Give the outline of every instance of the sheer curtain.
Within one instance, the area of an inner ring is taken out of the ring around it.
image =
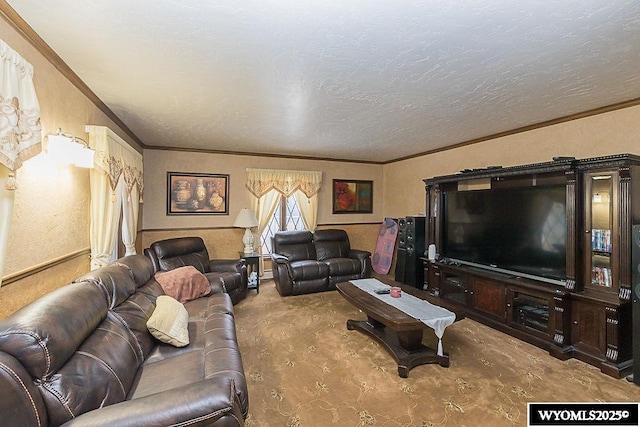
[[[14,191],[17,187],[15,176],[15,171],[20,168],[23,162],[41,152],[42,134],[40,120],[40,109],[33,82],[33,67],[3,41],[0,39],[0,180],[3,184],[0,188],[0,283],[3,274],[5,256],[7,251],[8,237],[14,202]]]
[[[89,145],[97,151],[94,169],[90,171],[91,191],[91,226],[90,230],[91,252],[91,268],[95,269],[103,266],[117,259],[118,227],[120,218],[122,213],[122,240],[126,249],[125,255],[135,254],[135,243],[137,232],[139,205],[142,201],[143,183],[142,176],[143,170],[142,155],[134,150],[123,140],[108,128],[100,126],[86,126],[89,133]]]

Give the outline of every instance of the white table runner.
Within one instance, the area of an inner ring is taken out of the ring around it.
[[[381,282],[376,279],[359,279],[350,281],[350,282],[362,290],[369,293],[379,299],[399,310],[416,319],[421,321],[426,325],[433,329],[439,341],[438,344],[437,354],[443,357],[442,338],[446,327],[454,323],[456,317],[454,313],[444,308],[432,304],[427,301],[403,292],[400,298],[391,297],[390,294],[377,294],[374,290],[390,288],[390,286]]]

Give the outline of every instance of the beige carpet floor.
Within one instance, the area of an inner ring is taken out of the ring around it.
[[[434,365],[419,366],[410,371],[409,378],[400,378],[393,358],[384,348],[362,333],[345,329],[347,319],[365,319],[364,314],[348,303],[335,291],[283,298],[279,296],[272,281],[263,281],[259,295],[254,291],[235,307],[238,338],[249,388],[249,413],[246,426],[322,427],[327,426],[470,426],[526,426],[527,402],[564,401],[605,402],[640,402],[640,387],[623,379],[617,380],[603,374],[598,369],[576,360],[561,361],[550,356],[547,352],[469,319],[464,319],[447,328],[444,337],[444,347],[451,357],[449,369]],[[424,342],[433,346],[437,342],[432,333],[426,332]]]

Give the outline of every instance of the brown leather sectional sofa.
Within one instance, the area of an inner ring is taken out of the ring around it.
[[[184,303],[188,313],[189,346],[177,347],[158,342],[147,329],[146,322],[155,309],[157,297],[164,294],[162,288],[153,277],[155,272],[150,259],[142,255],[133,255],[91,272],[33,302],[0,322],[0,413],[2,425],[31,426],[85,426],[90,425],[145,426],[189,425],[194,426],[243,426],[248,410],[248,394],[241,356],[237,343],[231,298],[218,287],[212,294]]]
[[[332,290],[336,289],[335,284],[344,281],[370,277],[371,273],[371,253],[363,250],[351,249],[348,235],[344,230],[334,229],[324,229],[313,232],[307,231],[291,231],[277,232],[272,239],[272,245],[273,251],[271,255],[274,281],[278,292],[282,296],[295,295]]]

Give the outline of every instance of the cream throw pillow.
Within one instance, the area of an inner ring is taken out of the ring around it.
[[[178,347],[183,347],[189,344],[188,323],[188,313],[182,303],[169,296],[163,295],[157,297],[156,304],[156,308],[147,322],[147,327],[151,334],[160,341]]]

